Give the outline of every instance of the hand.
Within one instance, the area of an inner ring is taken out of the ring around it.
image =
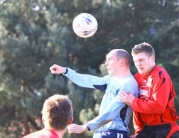
[[[86,125],[82,125],[72,124],[68,126],[68,129],[69,133],[74,133],[78,134],[83,133],[87,131]]]
[[[120,102],[122,102],[128,105],[131,105],[134,99],[135,99],[134,95],[129,92],[120,91],[118,95],[119,97]]]
[[[133,135],[131,135],[130,138],[136,138],[137,136],[137,134]]]
[[[66,70],[66,68],[55,64],[54,65],[50,67],[50,70],[52,74],[60,74],[65,72]]]

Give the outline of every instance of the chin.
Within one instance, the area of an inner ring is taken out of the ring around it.
[[[108,73],[111,77],[112,73],[112,72],[108,72]]]
[[[139,74],[144,75],[144,72],[140,71],[139,72],[138,70]]]
[[[138,72],[142,75],[148,75],[150,73],[142,72]]]

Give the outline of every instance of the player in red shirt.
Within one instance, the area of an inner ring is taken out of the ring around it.
[[[173,84],[170,77],[165,69],[155,64],[155,53],[153,47],[149,44],[144,42],[135,46],[132,50],[132,54],[134,63],[138,71],[135,76],[136,79],[139,85],[139,95],[136,99],[131,93],[127,92],[120,92],[119,97],[120,101],[126,104],[131,106],[134,111],[133,120],[135,132],[135,135],[131,136],[131,138],[179,138],[179,127],[176,121],[178,118],[174,104],[174,98],[176,95]]]
[[[56,132],[50,129],[43,129],[38,131],[37,131],[23,137],[24,138],[59,138]]]
[[[66,96],[62,95],[55,94],[47,99],[44,103],[42,111],[42,120],[44,124],[44,129],[37,131],[23,137],[24,138],[62,138],[65,132],[68,125],[72,123],[73,119],[73,111],[71,102]]]

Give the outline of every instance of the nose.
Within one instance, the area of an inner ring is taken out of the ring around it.
[[[141,65],[141,63],[139,62],[135,62],[135,66],[138,67],[142,66]]]

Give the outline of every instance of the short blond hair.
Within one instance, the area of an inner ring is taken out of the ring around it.
[[[155,51],[151,45],[148,43],[145,42],[141,43],[137,45],[136,44],[132,50],[131,54],[133,55],[143,52],[146,54],[148,55],[146,56],[150,56],[149,57],[153,55],[154,57],[155,55]]]
[[[57,130],[61,130],[65,129],[72,118],[73,116],[73,112],[72,105],[71,101],[67,98],[67,96],[56,94],[46,99],[43,105],[42,114],[43,114],[43,118],[48,125],[53,129]]]

